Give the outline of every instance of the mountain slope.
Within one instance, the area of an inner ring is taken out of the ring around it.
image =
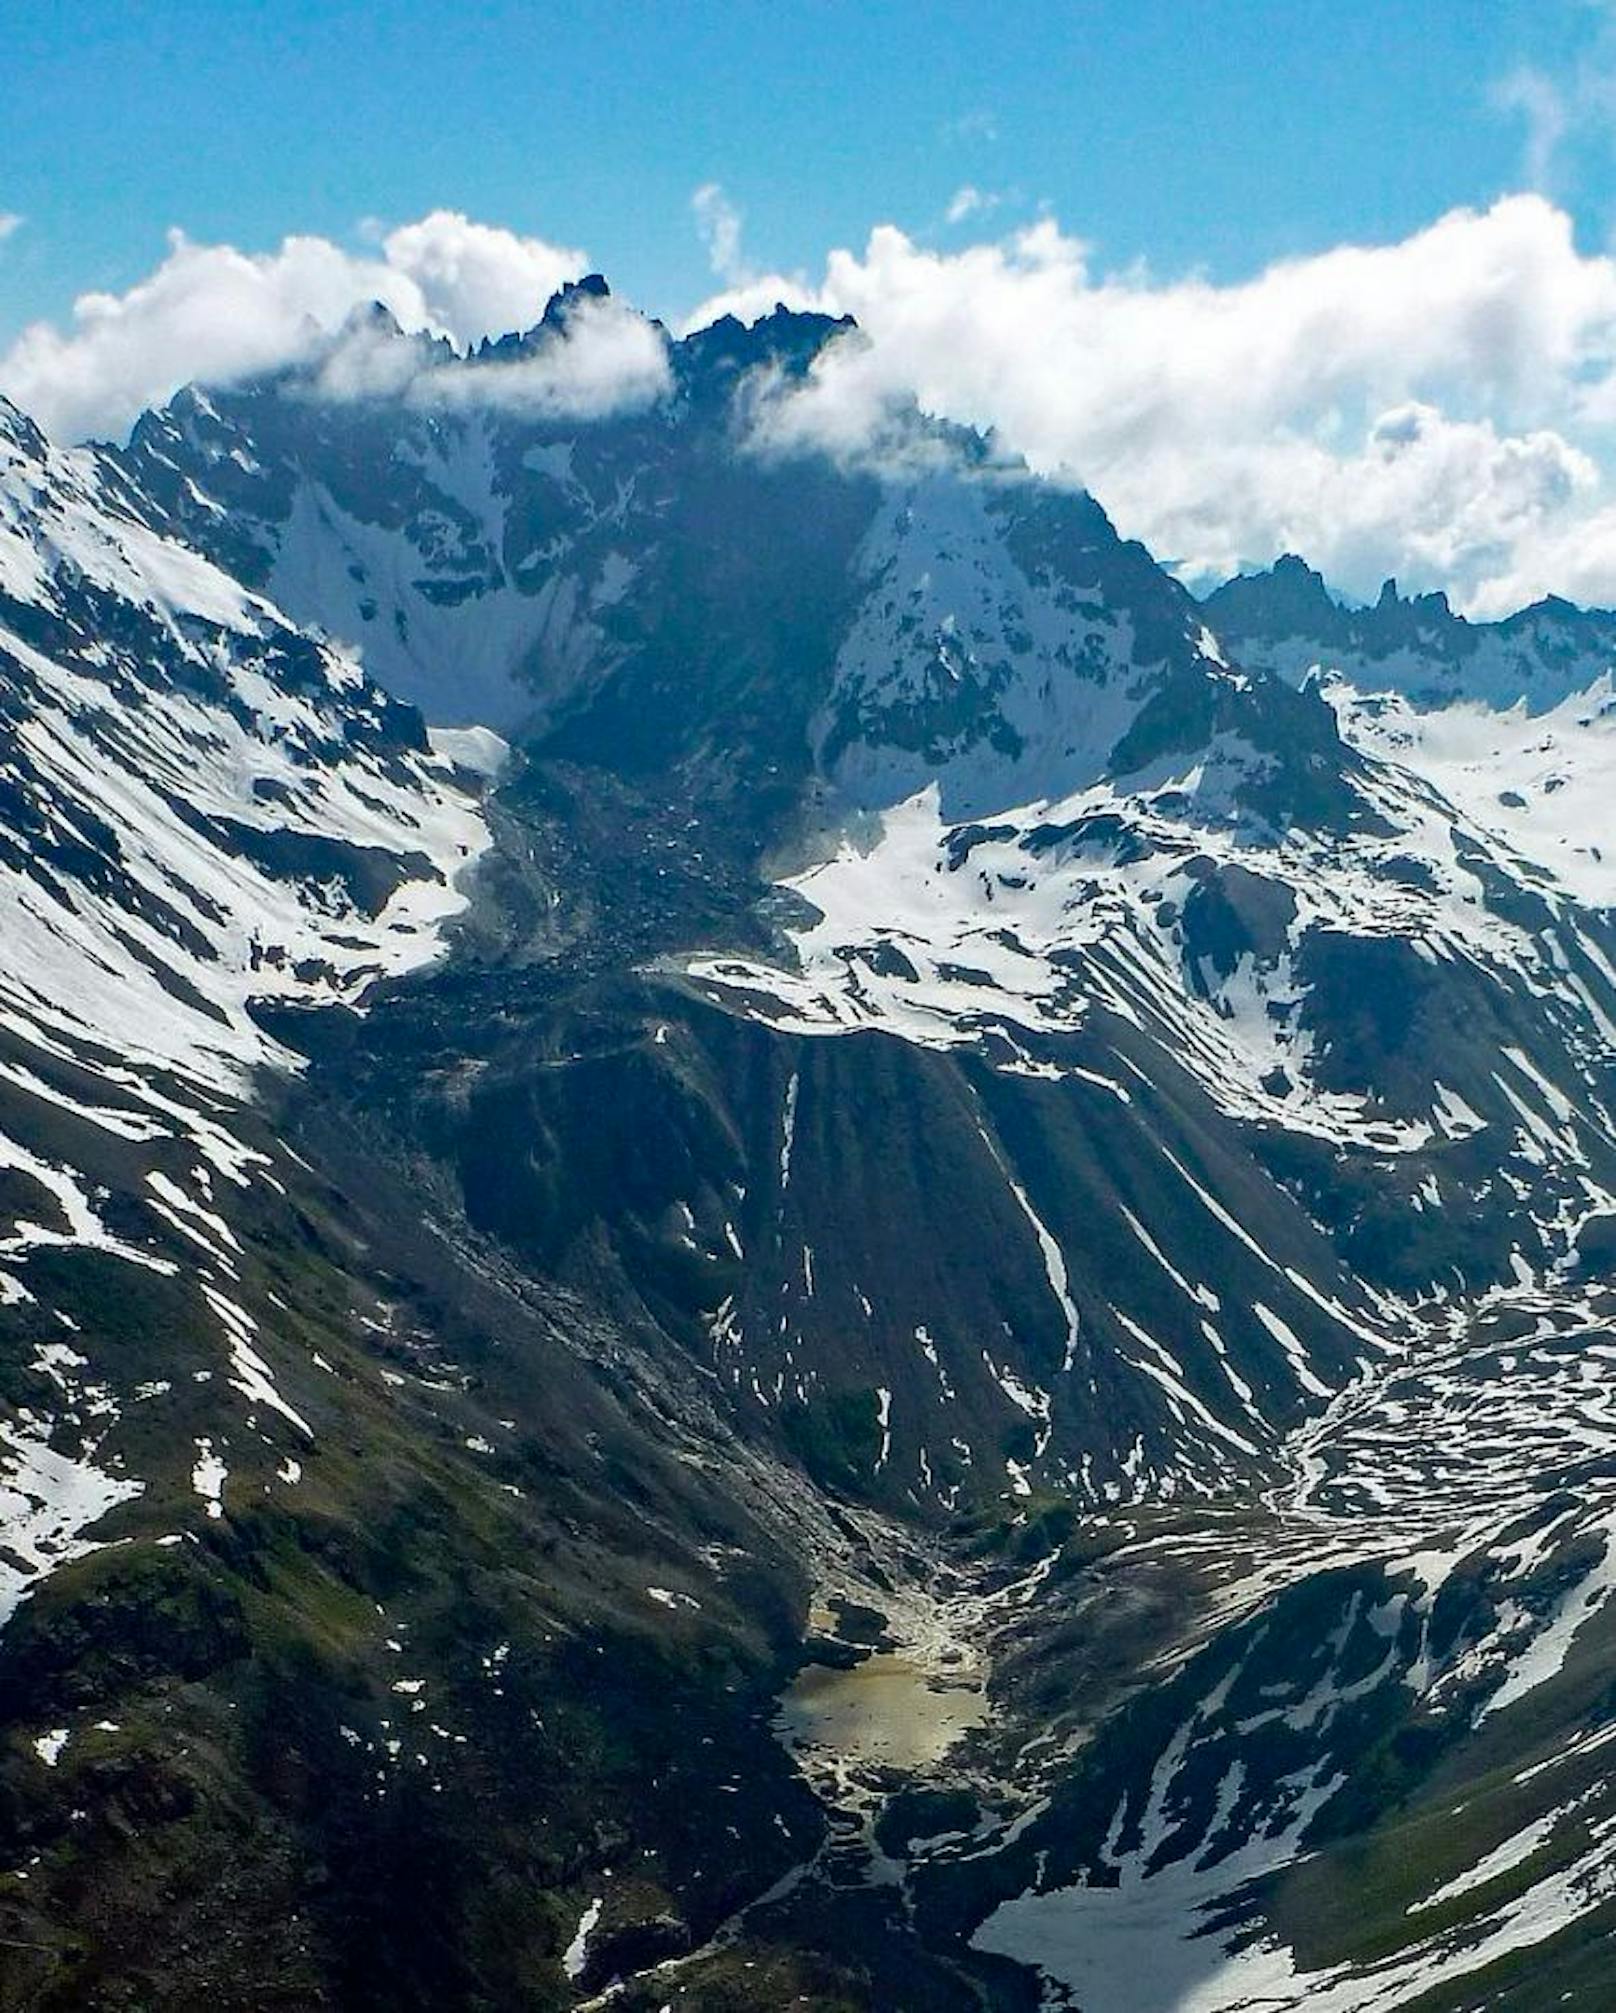
[[[584,1973],[582,1917],[600,1949],[680,1947],[814,1832],[811,1806],[757,1717],[780,1680],[805,1528],[766,1463],[720,1460],[726,1432],[699,1390],[629,1369],[610,1326],[422,1214],[420,1192],[344,1127],[323,1142],[324,1175],[291,1147],[296,1057],[266,1025],[358,1024],[377,983],[434,959],[487,839],[479,777],[431,749],[419,718],[197,556],[150,531],[150,507],[4,409],[0,492],[4,968],[0,975],[0,1396],[0,1832],[1,1996],[14,2005],[259,2005],[265,1976],[283,2004],[556,2003]],[[602,1919],[588,1888],[625,1850],[632,1829],[635,1880]],[[738,1881],[706,1849],[714,1830],[747,1846]],[[521,1925],[488,1926],[514,1882],[523,1894]],[[737,1770],[755,1785],[742,1815],[723,1793]]]
[[[287,1416],[259,1392],[255,1447],[212,1401],[94,1534],[200,1535],[212,1588],[275,1675],[253,1710],[320,1729],[305,1772],[224,1740],[198,1838],[240,1797],[285,1839],[278,1892],[318,1925],[299,1972],[311,2003],[572,2004],[622,1979],[622,2006],[1167,2004],[1404,2003],[1575,1988],[1605,1936],[1601,1742],[1609,1726],[1604,1254],[1616,1205],[1611,1073],[1616,967],[1602,860],[1581,821],[1599,791],[1607,700],[1574,696],[1554,636],[1598,639],[1597,617],[1479,642],[1426,611],[1340,632],[1391,676],[1377,693],[1299,675],[1344,646],[1238,596],[1198,606],[1086,496],[1054,488],[908,413],[883,460],[782,452],[750,422],[853,331],[786,313],[668,343],[588,282],[522,334],[466,359],[367,321],[301,373],[181,398],[72,477],[151,546],[117,600],[67,612],[93,638],[130,622],[178,531],[447,719],[520,723],[514,761],[474,813],[401,712],[311,638],[273,632],[324,666],[319,817],[408,863],[353,811],[344,762],[458,806],[479,865],[447,959],[423,961],[452,895],[425,872],[380,895],[423,924],[391,962],[359,921],[361,871],[316,872],[298,797],[252,792],[250,761],[207,809],[206,844],[273,855],[314,906],[348,896],[328,970],[301,947],[206,998],[293,1075],[229,1116],[274,1177],[213,1198]],[[96,1724],[57,1705],[81,1655],[81,1580],[100,1553],[24,1603],[0,1650],[73,1798],[90,1796]],[[74,1855],[59,1812],[35,1893],[122,1896],[119,1937],[82,1929],[106,1985],[162,1928],[120,1847]],[[656,366],[587,411],[561,395],[606,318]],[[186,1696],[201,1725],[247,1707],[227,1656]],[[12,1792],[35,1824],[59,1777],[23,1744]],[[182,819],[148,849],[189,886],[196,828]],[[1532,712],[1444,704],[1472,675]],[[267,1910],[246,1909],[258,1949],[291,1949]],[[147,738],[126,762],[161,780],[173,755]],[[93,923],[118,940],[140,891]],[[19,1942],[52,1919],[23,1891]],[[227,918],[283,897],[218,893]]]
[[[281,1055],[248,1010],[253,998],[345,1002],[374,978],[435,956],[440,922],[460,904],[453,881],[486,842],[475,804],[429,747],[418,720],[194,555],[154,535],[102,486],[87,457],[59,454],[10,406],[0,407],[0,700],[5,724],[0,892],[8,1236],[1,1245],[5,1301],[31,1322],[47,1319],[32,1273],[84,1251],[156,1280],[179,1275],[166,1243],[211,1260],[210,1298],[233,1383],[299,1434],[303,1424],[251,1339],[257,1325],[232,1299],[230,1235],[218,1214],[220,1193],[253,1186],[269,1162],[231,1128],[230,1105],[245,1098],[252,1069]],[[18,1557],[35,1573],[71,1547],[74,1522],[138,1491],[140,1482],[46,1452],[26,1419],[11,1430],[12,1489],[35,1503]],[[98,1373],[63,1339],[42,1346],[43,1388],[93,1383]],[[29,1575],[6,1566],[8,1605]]]

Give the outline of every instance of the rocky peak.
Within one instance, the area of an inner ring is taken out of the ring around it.
[[[611,298],[611,290],[604,276],[595,271],[574,282],[567,283],[553,295],[545,307],[540,326],[564,330],[571,318],[585,302],[599,302]]]
[[[549,344],[566,337],[581,312],[612,299],[610,287],[601,273],[589,273],[577,281],[567,282],[550,297],[538,322],[526,330],[510,331],[498,337],[486,337],[469,352],[469,360],[476,362],[509,362],[541,353]]]
[[[1291,554],[1267,571],[1239,576],[1216,589],[1203,603],[1207,621],[1247,665],[1261,665],[1296,683],[1316,668],[1337,671],[1362,690],[1398,689],[1426,705],[1471,698],[1507,706],[1523,699],[1535,709],[1552,705],[1593,682],[1616,657],[1616,614],[1582,610],[1553,596],[1496,622],[1475,622],[1454,610],[1445,591],[1406,596],[1389,577],[1371,606],[1353,608],[1333,596],[1322,576]]]
[[[1347,616],[1330,592],[1322,576],[1296,554],[1286,554],[1267,571],[1239,575],[1214,591],[1205,602],[1207,618],[1214,628],[1234,639],[1246,637],[1278,637],[1301,634],[1326,636],[1343,632]]]

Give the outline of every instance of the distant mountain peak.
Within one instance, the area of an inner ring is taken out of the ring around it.
[[[405,331],[390,307],[377,298],[353,308],[343,324],[343,333],[367,332],[390,337],[403,335]]]
[[[1323,576],[1295,554],[1286,554],[1267,570],[1238,575],[1212,592],[1203,603],[1208,622],[1247,665],[1262,666],[1296,683],[1314,669],[1334,670],[1365,691],[1396,688],[1423,704],[1446,704],[1468,698],[1506,706],[1523,700],[1536,711],[1584,689],[1616,662],[1616,614],[1580,608],[1552,595],[1497,622],[1475,621],[1455,611],[1443,589],[1407,596],[1389,576],[1371,606],[1351,607],[1333,594]]]
[[[1321,575],[1296,553],[1286,553],[1267,571],[1239,575],[1215,591],[1205,604],[1214,627],[1234,637],[1246,634],[1262,636],[1304,633],[1330,633],[1338,627],[1343,612]]]
[[[568,282],[555,292],[547,303],[541,318],[540,326],[564,329],[574,313],[586,302],[598,302],[611,298],[611,290],[605,276],[593,271],[574,282]]]

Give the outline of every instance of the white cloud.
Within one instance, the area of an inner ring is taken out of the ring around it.
[[[890,438],[893,406],[912,390],[926,410],[995,432],[1008,449],[1088,483],[1127,532],[1202,578],[1300,549],[1352,592],[1369,593],[1393,571],[1409,585],[1444,585],[1475,609],[1499,609],[1552,590],[1616,601],[1616,511],[1609,500],[1616,439],[1616,260],[1577,251],[1568,218],[1544,198],[1524,194],[1479,212],[1458,210],[1402,241],[1281,262],[1241,284],[1096,272],[1090,249],[1046,220],[1005,240],[948,253],[924,249],[890,225],[874,231],[862,253],[833,252],[811,304],[857,317],[863,338],[833,345],[802,388],[782,392],[759,416],[760,436],[773,446],[819,440],[839,455]],[[760,278],[746,292],[761,301],[782,283]],[[733,292],[708,307],[736,310]]]
[[[1556,75],[1525,63],[1495,82],[1491,96],[1497,110],[1521,119],[1523,126],[1522,172],[1529,187],[1545,192],[1581,178],[1595,161],[1608,170],[1612,158],[1616,108],[1616,7],[1611,0],[1584,0],[1571,17],[1571,44]]]
[[[1557,155],[1573,120],[1562,88],[1542,71],[1523,64],[1494,85],[1492,100],[1500,111],[1521,116],[1525,129],[1523,171],[1528,187],[1542,191],[1549,186]]]
[[[582,301],[569,312],[562,335],[532,357],[468,368],[453,365],[420,372],[407,394],[417,403],[458,407],[495,407],[537,418],[593,420],[651,405],[672,387],[667,344],[661,331],[634,310],[611,299]]]
[[[742,215],[719,183],[709,182],[697,188],[690,199],[698,231],[707,250],[710,268],[715,275],[732,286],[744,285],[750,275],[742,255]]]
[[[748,324],[770,313],[780,304],[797,311],[816,308],[819,297],[801,273],[760,275],[744,255],[742,241],[744,216],[719,183],[709,182],[695,189],[690,202],[697,229],[707,251],[710,269],[724,284],[722,291],[708,299],[686,325],[686,331],[729,314]]]
[[[780,305],[799,312],[824,310],[825,304],[824,291],[809,284],[803,276],[772,273],[728,287],[704,301],[681,325],[682,334],[706,325],[726,314],[748,324],[770,314]]]
[[[826,455],[845,468],[908,477],[951,461],[954,451],[949,444],[913,426],[913,400],[903,385],[887,382],[867,338],[855,330],[839,340],[814,362],[812,382],[807,386],[775,369],[756,370],[740,389],[740,430],[749,450],[765,456]]]
[[[585,253],[475,222],[458,213],[440,210],[387,233],[381,244],[388,268],[414,282],[430,324],[445,331],[462,347],[482,337],[530,327],[553,292],[588,269]]]
[[[1000,199],[997,195],[984,192],[972,184],[965,184],[956,191],[945,212],[945,220],[949,226],[955,226],[974,216],[987,212],[998,206]]]
[[[0,211],[0,244],[4,243],[20,229],[25,220],[21,214],[7,211]]]
[[[882,225],[859,251],[833,250],[819,279],[757,272],[744,256],[740,212],[715,183],[692,198],[723,290],[688,320],[695,327],[727,311],[750,321],[784,303],[858,318],[860,336],[833,344],[803,385],[754,385],[755,439],[780,452],[819,446],[846,458],[899,452],[905,403],[994,432],[1005,450],[1091,486],[1124,530],[1200,579],[1299,549],[1349,592],[1369,594],[1392,572],[1408,587],[1446,586],[1463,606],[1496,613],[1548,591],[1616,604],[1616,257],[1577,248],[1568,217],[1543,195],[1513,195],[1481,211],[1459,210],[1390,245],[1348,245],[1276,264],[1237,284],[1103,270],[1090,247],[1048,219],[1000,239],[940,252]],[[667,390],[669,360],[660,334],[614,301],[581,303],[565,338],[541,356],[473,371],[439,365],[359,324],[334,341],[357,305],[380,299],[405,326],[469,341],[532,322],[555,285],[587,264],[583,254],[440,211],[350,247],[298,236],[263,254],[172,236],[161,264],[125,293],[82,296],[67,327],[33,326],[0,362],[0,386],[62,438],[111,433],[188,379],[222,382],[294,360],[318,359],[327,396],[385,393],[443,405],[476,399],[544,414],[586,416],[642,404]]]
[[[160,402],[186,381],[226,382],[309,356],[358,306],[380,300],[404,326],[447,334],[460,343],[534,323],[554,288],[585,269],[585,255],[441,211],[387,233],[374,253],[355,254],[320,236],[289,237],[272,253],[247,253],[227,245],[200,245],[176,230],[169,235],[167,255],[152,273],[121,294],[89,293],[76,300],[68,329],[41,322],[27,328],[0,362],[0,387],[52,433],[67,440],[122,432],[144,406]]]

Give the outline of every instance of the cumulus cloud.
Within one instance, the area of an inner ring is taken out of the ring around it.
[[[22,225],[25,219],[18,212],[0,211],[0,244],[4,244]]]
[[[586,253],[476,222],[457,212],[439,210],[387,233],[381,244],[388,269],[415,284],[427,325],[440,329],[463,347],[483,337],[531,326],[544,304],[560,287],[588,269]]]
[[[688,333],[728,314],[748,325],[782,305],[794,311],[821,311],[827,303],[823,289],[811,285],[802,274],[769,273],[730,285],[707,299],[681,323],[681,333]]]
[[[841,456],[890,432],[894,405],[910,392],[931,413],[993,431],[1008,449],[1092,487],[1124,529],[1201,580],[1300,549],[1352,592],[1371,593],[1388,572],[1413,585],[1443,585],[1476,610],[1497,610],[1554,590],[1616,600],[1616,539],[1609,501],[1616,412],[1616,260],[1578,252],[1567,216],[1540,195],[1515,195],[1481,211],[1459,210],[1390,246],[1348,246],[1277,264],[1240,284],[1097,272],[1091,249],[1047,219],[1002,241],[938,253],[886,225],[858,252],[834,251],[810,303],[857,317],[862,335],[833,345],[800,388],[783,388],[758,425],[770,445],[820,443]],[[764,278],[747,288],[753,299],[772,297],[781,283]],[[738,307],[732,290],[691,319]]]
[[[403,326],[449,336],[459,344],[533,323],[556,287],[586,269],[585,255],[441,210],[386,234],[372,252],[355,253],[316,235],[289,237],[270,254],[196,243],[178,230],[169,234],[167,255],[152,273],[121,294],[98,292],[79,296],[66,330],[42,321],[27,328],[0,361],[0,388],[59,438],[73,439],[122,433],[144,407],[161,402],[187,381],[224,383],[313,356],[358,308],[374,300],[386,306]]]
[[[765,457],[827,456],[844,469],[896,479],[914,478],[959,463],[956,444],[914,424],[915,400],[901,384],[890,383],[873,363],[870,344],[860,331],[852,331],[815,360],[808,384],[778,368],[766,366],[752,372],[737,389],[738,435],[746,451]]]
[[[760,379],[750,387],[752,439],[765,450],[866,460],[915,453],[908,406],[991,432],[1004,452],[1093,489],[1122,527],[1199,582],[1298,549],[1349,592],[1371,596],[1388,573],[1410,588],[1443,586],[1473,612],[1499,613],[1548,591],[1616,604],[1616,256],[1577,248],[1568,216],[1542,193],[1455,211],[1392,244],[1344,246],[1275,264],[1238,283],[1104,269],[1092,248],[1053,220],[942,251],[883,224],[859,251],[833,250],[819,278],[759,271],[745,256],[740,212],[718,184],[705,184],[692,203],[721,290],[686,321],[693,328],[727,312],[752,321],[779,303],[856,317],[858,334],[833,342],[803,381]],[[611,299],[580,301],[562,336],[534,355],[473,367],[388,336],[353,310],[377,299],[403,324],[458,346],[532,322],[548,294],[587,265],[583,253],[439,211],[350,247],[298,236],[263,254],[172,236],[162,262],[128,291],[82,296],[67,327],[33,326],[0,362],[0,386],[62,438],[112,433],[188,379],[224,382],[293,361],[310,363],[326,397],[385,395],[449,408],[479,401],[545,416],[591,417],[661,397],[670,380],[661,332]]]
[[[592,420],[652,405],[672,387],[666,339],[660,329],[632,309],[610,298],[582,301],[569,312],[563,330],[534,355],[506,363],[484,363],[473,368],[449,366],[422,371],[412,381],[406,394],[414,403],[462,409],[491,407],[540,419]]]

